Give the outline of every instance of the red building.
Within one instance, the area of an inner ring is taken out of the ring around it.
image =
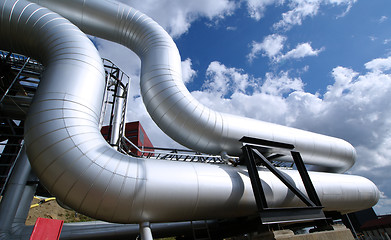
[[[128,139],[135,145],[140,149],[146,151],[153,152],[154,150],[149,148],[153,148],[153,146],[145,131],[139,121],[135,121],[137,122],[130,122],[125,124],[125,129],[124,134],[127,139]],[[110,130],[109,126],[106,126],[102,127],[101,132],[105,139],[108,140],[109,138]],[[135,155],[140,156],[143,154],[135,148],[130,144],[126,144],[126,148],[128,148],[131,152],[131,153]],[[145,156],[148,153],[144,153]]]

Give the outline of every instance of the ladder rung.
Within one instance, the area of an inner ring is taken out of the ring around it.
[[[0,153],[0,156],[17,156],[17,154],[15,153]]]

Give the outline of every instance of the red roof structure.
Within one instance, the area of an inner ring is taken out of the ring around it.
[[[144,129],[139,121],[134,121],[136,122],[130,122],[125,124],[125,128],[124,133],[125,137],[128,139],[141,150],[152,152],[154,152],[153,147],[154,147],[152,143],[146,133]],[[132,154],[137,156],[141,156],[143,155],[145,156],[149,153],[143,153],[139,151],[134,147],[130,144],[126,144],[126,148],[130,150],[129,154]],[[101,132],[105,139],[108,140],[109,138],[109,134],[110,130],[109,126],[106,126],[102,127]]]
[[[361,226],[361,230],[368,230],[382,228],[391,227],[391,215],[382,215],[384,216],[379,216],[379,218],[378,219],[374,219],[366,222]]]

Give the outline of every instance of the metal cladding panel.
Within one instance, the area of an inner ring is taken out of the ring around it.
[[[181,60],[174,42],[166,32],[150,18],[134,9],[113,1],[71,0],[42,0],[36,1],[71,20],[78,28],[61,16],[39,5],[22,0],[0,0],[1,13],[0,18],[0,45],[3,49],[24,54],[40,60],[46,68],[29,112],[25,127],[25,140],[27,153],[33,169],[46,187],[63,202],[81,213],[107,221],[127,223],[179,221],[214,218],[240,217],[255,214],[257,210],[247,172],[242,167],[197,163],[161,161],[124,156],[113,149],[105,142],[98,129],[99,118],[105,85],[103,66],[97,51],[91,42],[79,28],[86,33],[118,42],[130,48],[140,56],[142,64],[141,87],[143,98],[152,117],[172,138],[189,147],[202,152],[239,154],[241,145],[238,140],[244,136],[254,137],[275,141],[291,141],[303,155],[304,161],[322,168],[337,172],[346,171],[354,162],[355,150],[350,144],[342,140],[273,124],[216,112],[200,104],[186,89],[181,79]],[[379,198],[379,192],[373,183],[361,177],[338,174],[312,172],[311,178],[326,210],[346,212],[368,208],[376,203]],[[275,207],[291,207],[300,205],[300,201],[269,172],[259,169],[269,205]],[[297,171],[284,171],[299,188],[303,188]]]

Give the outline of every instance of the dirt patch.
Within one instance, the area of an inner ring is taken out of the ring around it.
[[[62,220],[67,223],[68,222],[77,222],[94,221],[94,219],[85,216],[72,210],[68,210],[61,207],[56,201],[57,200],[53,200],[46,202],[42,202],[42,199],[34,198],[31,204],[32,208],[31,206],[28,216],[26,220],[26,225],[34,225],[38,217],[45,218]]]

